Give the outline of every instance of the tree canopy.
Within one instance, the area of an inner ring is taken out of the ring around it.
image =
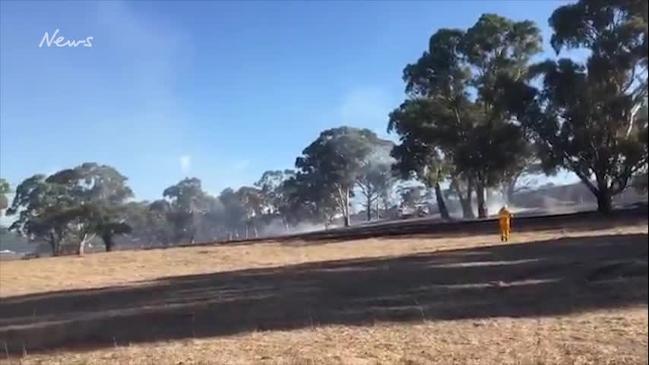
[[[549,170],[559,167],[574,172],[596,197],[599,211],[607,213],[612,210],[612,197],[625,189],[635,174],[647,169],[647,122],[639,112],[646,103],[647,93],[647,34],[646,1],[582,1],[558,8],[551,16],[550,23],[554,30],[552,45],[558,53],[566,48],[586,47],[591,52],[584,65],[567,58],[545,61],[530,68],[531,74],[542,80],[540,89],[531,83],[507,83],[500,86],[509,96],[509,108],[515,112],[523,125],[531,131],[544,167]]]
[[[521,160],[527,158],[529,149],[520,125],[512,122],[511,116],[495,86],[503,80],[521,80],[526,79],[528,62],[541,48],[540,30],[530,21],[515,22],[494,14],[483,14],[475,25],[465,31],[456,29],[441,29],[431,36],[427,50],[416,62],[405,67],[403,76],[409,98],[397,109],[391,113],[388,130],[398,132],[401,142],[393,154],[401,160],[397,169],[406,174],[413,173],[420,178],[434,178],[431,182],[443,180],[443,171],[453,181],[452,186],[459,187],[461,179],[466,187],[465,195],[457,191],[461,199],[465,217],[473,216],[471,205],[474,189],[477,197],[479,217],[486,217],[485,189],[497,185],[514,171],[521,169]],[[442,159],[451,169],[442,169]],[[443,212],[443,201],[438,194],[438,201]]]
[[[327,201],[333,201],[344,219],[345,226],[350,225],[350,209],[351,199],[354,194],[354,188],[363,172],[363,168],[368,165],[369,161],[375,158],[374,151],[381,146],[386,146],[389,142],[378,138],[376,134],[367,129],[360,129],[349,127],[341,127],[323,131],[316,140],[304,149],[301,156],[297,158],[295,164],[299,171],[300,178],[295,181],[305,183],[313,193],[314,201],[318,201],[322,206]]]
[[[8,199],[7,195],[10,191],[10,186],[8,182],[4,179],[0,177],[0,212],[8,207]]]
[[[85,245],[97,235],[104,240],[107,250],[111,250],[113,236],[129,232],[130,228],[120,217],[120,206],[133,195],[126,183],[127,179],[111,166],[86,163],[71,169],[64,169],[49,176],[35,175],[22,182],[16,189],[16,193],[8,214],[17,214],[18,218],[10,228],[23,234],[49,242],[55,255],[59,253],[60,245],[63,240],[74,238],[78,242],[77,253],[83,254]]]

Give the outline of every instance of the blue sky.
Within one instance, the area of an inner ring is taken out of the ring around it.
[[[0,174],[14,185],[35,173],[49,173],[90,160],[111,165],[127,176],[137,198],[156,199],[164,188],[188,176],[201,177],[205,189],[215,194],[226,187],[253,183],[265,170],[291,168],[297,155],[324,129],[344,125],[367,127],[384,136],[389,112],[403,100],[402,68],[422,55],[431,34],[440,27],[470,27],[482,13],[493,12],[518,20],[534,20],[544,32],[547,56],[551,56],[547,18],[563,1],[508,1],[333,2],[248,2],[170,1],[142,2],[96,1],[47,2],[1,1],[0,15]],[[56,29],[67,39],[78,40],[93,36],[93,47],[64,48],[38,47],[46,31],[52,34]]]

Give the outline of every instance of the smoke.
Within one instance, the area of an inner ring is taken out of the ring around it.
[[[507,201],[503,193],[495,195],[488,198],[486,203],[489,216],[493,216],[497,215],[501,208],[507,205],[508,210],[513,213],[521,213],[530,210],[529,208],[521,207],[515,205],[511,202],[507,202]]]
[[[315,231],[324,230],[325,228],[324,224],[317,224],[306,222],[301,222],[294,226],[287,226],[281,218],[276,218],[270,222],[259,229],[259,236],[264,237],[268,237],[285,235],[294,234],[306,233]]]
[[[496,216],[501,208],[506,205],[512,213],[524,213],[533,210],[532,208],[526,205],[518,205],[517,198],[512,201],[508,202],[506,198],[502,192],[493,192],[486,197],[486,205],[489,216]],[[459,201],[454,194],[445,194],[445,201],[450,216],[460,220],[463,216],[463,212]],[[474,217],[478,215],[477,206],[477,200],[474,193],[472,203]],[[437,209],[437,204],[433,195],[429,200],[429,204],[430,204]]]
[[[589,190],[581,183],[564,185],[552,185],[531,190],[519,191],[515,193],[508,205],[509,210],[515,213],[524,214],[560,214],[592,209],[596,208],[596,200]],[[489,214],[495,214],[506,201],[503,194],[494,194],[488,201]],[[631,197],[629,201],[635,201],[636,197]]]
[[[181,155],[179,159],[180,168],[182,173],[185,174],[189,173],[191,169],[191,156],[189,155]]]
[[[366,162],[370,164],[381,165],[386,165],[390,166],[397,161],[390,155],[393,145],[391,142],[387,142],[387,143],[376,146],[373,149],[366,158]]]

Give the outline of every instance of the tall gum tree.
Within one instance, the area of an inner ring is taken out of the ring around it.
[[[321,197],[317,200],[323,201],[333,200],[344,220],[345,227],[350,225],[351,205],[355,187],[366,163],[377,145],[387,142],[379,139],[373,131],[343,126],[323,131],[318,138],[303,150],[302,155],[296,159],[296,166],[299,170],[299,177],[312,188],[307,190]]]
[[[533,133],[541,161],[546,169],[561,167],[575,173],[596,198],[599,212],[606,213],[612,212],[612,197],[624,190],[635,174],[647,171],[647,121],[640,113],[647,100],[647,2],[642,0],[584,0],[559,8],[553,12],[549,22],[554,31],[551,42],[557,53],[565,49],[582,48],[589,50],[589,56],[584,64],[570,59],[549,60],[530,68],[530,73],[539,76],[542,85],[516,83],[501,85],[501,89],[509,95],[509,108],[515,112],[523,125]]]
[[[418,150],[442,155],[451,168],[451,186],[457,191],[462,203],[465,217],[472,217],[471,199],[475,190],[479,217],[486,217],[488,213],[485,196],[487,188],[500,185],[505,177],[517,175],[511,171],[521,168],[520,160],[526,158],[527,143],[520,125],[515,122],[510,111],[502,105],[501,95],[495,87],[500,79],[517,80],[526,79],[529,59],[541,50],[541,39],[539,30],[531,21],[516,22],[493,14],[483,14],[474,26],[465,31],[454,29],[441,29],[431,36],[428,48],[416,63],[407,65],[404,70],[404,79],[409,100],[392,113],[388,129],[397,131],[403,145],[425,144],[427,148]],[[423,163],[432,159],[424,157],[415,159]],[[405,117],[416,118],[411,122],[403,122]],[[428,112],[428,116],[422,115],[422,110]],[[418,111],[413,113],[408,108]]]

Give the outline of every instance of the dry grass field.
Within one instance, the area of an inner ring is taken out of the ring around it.
[[[587,229],[550,229],[518,232],[511,243],[502,245],[494,234],[413,235],[322,241],[264,241],[248,244],[207,246],[107,253],[0,263],[0,363],[41,364],[647,364],[647,224],[644,220]]]

